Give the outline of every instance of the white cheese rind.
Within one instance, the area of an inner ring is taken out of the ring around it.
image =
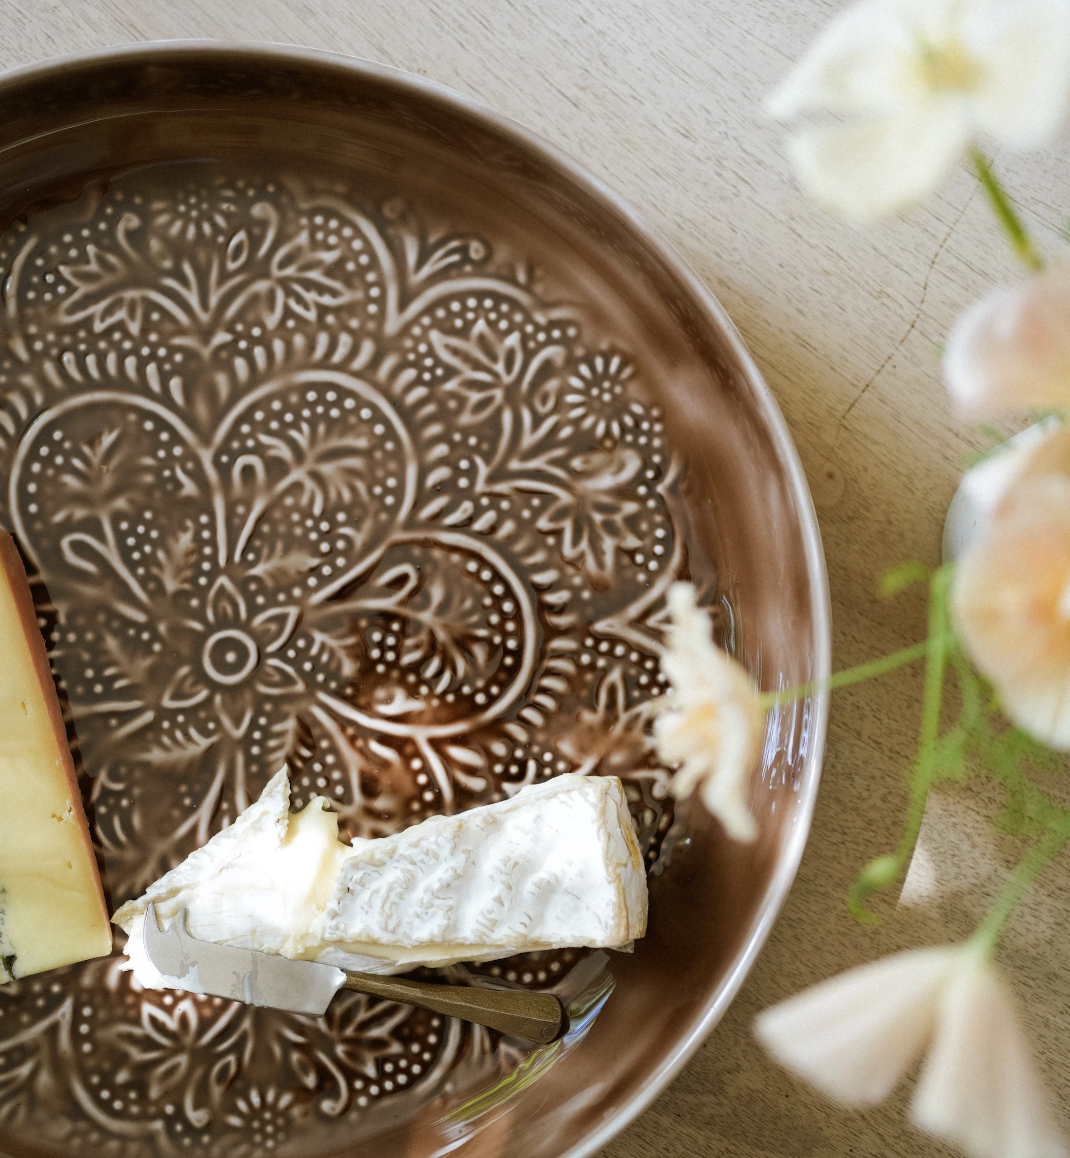
[[[11,537],[0,531],[0,748],[0,983],[109,953],[112,942],[107,910],[59,706],[24,569]]]
[[[288,808],[290,788],[285,766],[266,786],[260,798],[225,829],[152,885],[142,897],[124,904],[112,919],[128,933],[127,953],[141,983],[155,988],[160,978],[143,952],[142,933],[147,904],[154,903],[160,917],[168,922],[183,908],[188,909],[188,930],[195,938],[295,957],[315,957],[320,950],[324,909],[337,877],[339,864],[352,850],[337,839],[337,815],[325,809],[326,801],[316,796],[301,813],[291,814]]]
[[[620,947],[645,934],[647,903],[646,874],[619,779],[568,775],[519,792],[515,798],[453,816],[435,816],[397,835],[365,844],[343,862],[336,889],[327,907],[324,939],[350,950],[407,962],[436,963],[507,956],[517,952],[564,947]]]
[[[196,938],[330,963],[347,969],[383,973],[400,972],[417,966],[499,958],[526,951],[569,946],[623,947],[646,931],[646,874],[619,779],[569,775],[519,792],[515,798],[450,817],[434,817],[393,837],[342,844],[337,838],[337,817],[317,797],[298,815],[288,812],[289,784],[285,768],[270,781],[260,798],[225,829],[113,917],[129,935],[127,950],[136,978],[146,987],[167,987],[144,953],[142,939],[146,908],[152,902],[165,923],[187,908],[189,933]]]

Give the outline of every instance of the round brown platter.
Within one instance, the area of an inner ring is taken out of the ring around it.
[[[724,1012],[768,933],[798,866],[817,790],[827,708],[820,695],[774,712],[752,798],[761,833],[755,845],[734,845],[696,803],[673,806],[645,730],[643,704],[658,693],[665,588],[677,576],[694,581],[723,641],[771,688],[825,677],[829,662],[828,597],[818,531],[802,471],[778,410],[730,320],[685,263],[612,193],[545,143],[466,98],[406,74],[337,56],[275,47],[167,43],[120,49],[23,69],[0,78],[0,260],[5,289],[0,358],[0,522],[14,533],[29,568],[113,908],[232,820],[287,760],[296,804],[326,794],[348,834],[383,835],[435,813],[487,803],[565,770],[622,777],[650,866],[651,929],[630,954],[562,951],[449,972],[474,984],[552,987],[572,1005],[567,1039],[545,1050],[351,993],[319,1020],[134,987],[116,956],[0,986],[0,1150],[6,1155],[409,1155],[463,1154],[536,1158],[591,1155],[661,1090]]]

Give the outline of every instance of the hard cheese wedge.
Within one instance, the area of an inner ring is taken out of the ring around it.
[[[108,915],[55,690],[23,565],[11,537],[0,531],[0,738],[0,983],[78,961],[109,954],[112,943]]]
[[[114,921],[129,934],[127,951],[137,979],[148,988],[166,985],[143,951],[143,927],[149,902],[166,923],[185,907],[192,937],[374,972],[399,972],[420,965],[500,958],[524,951],[573,946],[622,947],[645,933],[647,905],[646,875],[619,779],[564,775],[544,785],[524,789],[514,798],[449,817],[434,817],[395,836],[345,845],[337,839],[337,817],[319,797],[298,814],[288,812],[289,786],[285,768],[270,781],[259,798],[227,828],[115,914]]]

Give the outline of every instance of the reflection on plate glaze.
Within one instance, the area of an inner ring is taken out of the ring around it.
[[[113,906],[134,895],[239,813],[285,760],[291,763],[297,807],[317,791],[333,800],[347,834],[386,835],[435,812],[472,807],[566,770],[622,775],[652,864],[671,821],[666,775],[651,755],[640,705],[660,690],[656,658],[665,587],[685,566],[677,482],[659,420],[625,351],[584,333],[581,308],[554,305],[529,268],[483,238],[427,225],[400,201],[202,166],[142,171],[14,224],[1,239],[6,346],[0,362],[0,461],[10,525],[38,574],[35,593],[57,680],[67,700]],[[388,1095],[430,1096],[457,1059],[486,1055],[496,1081],[515,1049],[425,1014],[349,994],[317,1020],[192,997],[137,992],[112,958],[0,988],[0,1127],[5,1138],[45,1138],[55,1150],[137,1155],[193,1148],[224,1156],[281,1151],[297,1130],[306,1151],[318,1128],[332,1147],[360,1138],[360,1122]],[[546,985],[563,980],[582,953],[523,956],[477,970],[510,983]]]

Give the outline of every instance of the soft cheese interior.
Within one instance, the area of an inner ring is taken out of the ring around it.
[[[142,933],[147,904],[153,903],[165,921],[185,907],[193,937],[375,972],[399,972],[419,965],[493,959],[527,951],[570,946],[622,947],[645,933],[647,906],[646,875],[619,779],[568,775],[522,790],[515,798],[450,817],[434,817],[393,837],[342,844],[337,836],[337,817],[319,797],[298,814],[290,813],[288,772],[284,768],[269,782],[259,800],[226,829],[115,914],[114,921],[129,934],[127,952],[139,982],[157,988],[163,981],[143,952]]]

